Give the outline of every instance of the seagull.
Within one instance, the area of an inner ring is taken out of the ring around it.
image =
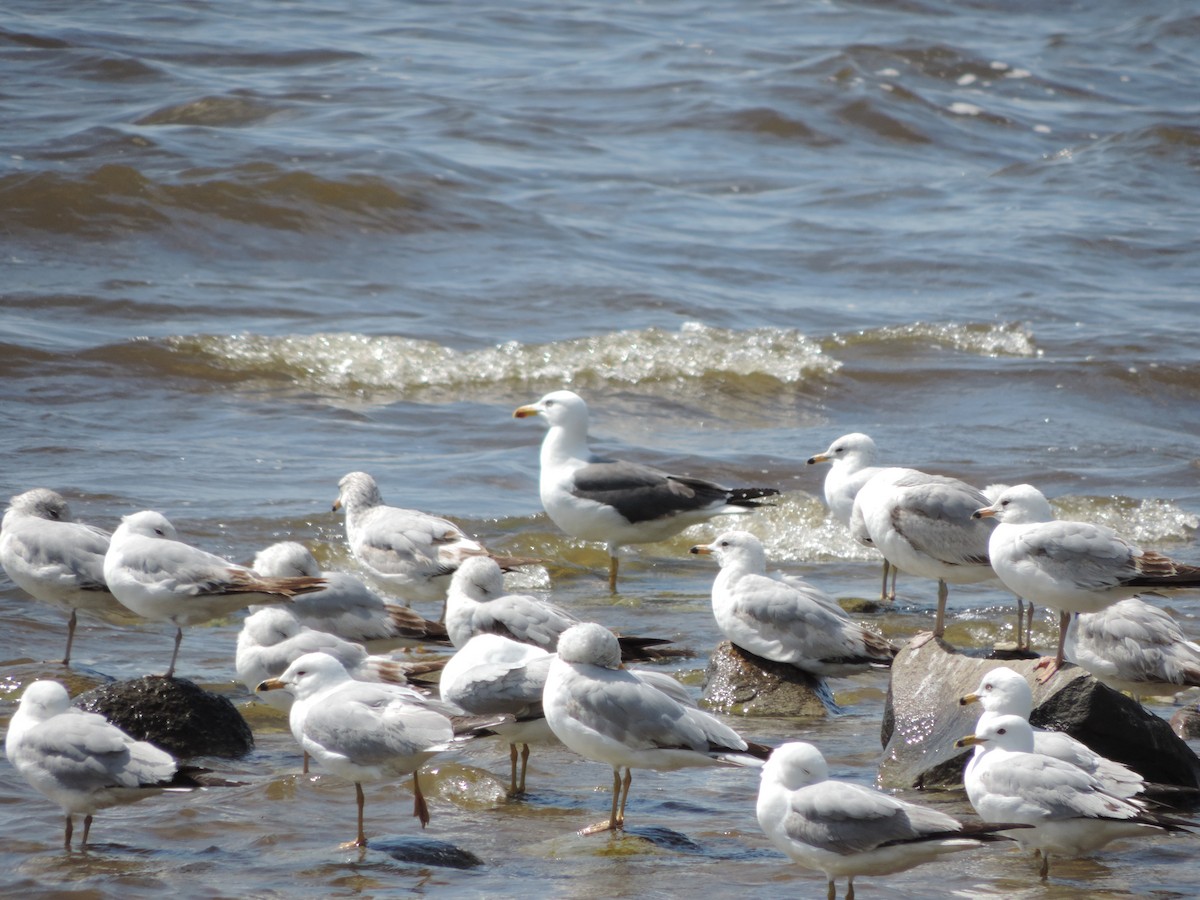
[[[439,683],[441,698],[469,713],[483,715],[502,713],[513,715],[515,722],[497,726],[493,729],[510,743],[510,796],[525,795],[530,743],[553,743],[555,739],[543,711],[541,700],[554,653],[495,634],[478,634],[463,644],[445,665]],[[518,744],[522,745],[520,753],[520,772],[518,777]]]
[[[789,742],[776,747],[762,769],[756,811],[760,828],[775,846],[799,865],[825,873],[828,900],[836,900],[835,879],[848,877],[847,900],[854,900],[854,877],[861,875],[885,875],[903,871],[946,854],[979,848],[983,843],[1009,839],[994,825],[966,825],[950,815],[898,799],[862,785],[829,779],[827,762],[817,748],[806,742]]]
[[[1031,634],[1035,613],[1035,604],[1030,601],[1027,605],[1024,598],[1017,596],[1017,612],[1015,634],[1015,649],[1027,651],[1030,649]],[[993,483],[982,488],[983,493],[991,504],[995,502],[1003,492],[1009,489],[1010,485],[1001,483]],[[1028,604],[1028,615],[1025,609]]]
[[[94,814],[101,809],[132,803],[167,791],[189,791],[201,786],[191,775],[203,770],[180,768],[169,754],[147,742],[136,740],[98,714],[87,713],[72,707],[65,687],[55,681],[35,681],[26,686],[6,733],[5,750],[9,762],[33,788],[62,807],[65,814],[64,849],[71,850],[74,815],[84,815],[81,849],[86,848]]]
[[[438,671],[446,664],[444,658],[423,662],[401,660],[389,655],[371,655],[363,645],[302,625],[290,607],[264,606],[246,618],[238,636],[235,664],[238,679],[252,692],[263,681],[280,676],[294,660],[307,653],[324,652],[337,659],[355,680],[403,685],[409,684],[409,676],[428,675]],[[259,695],[260,700],[275,708],[285,712],[291,708],[291,695],[283,690]]]
[[[989,501],[981,491],[957,479],[911,470],[885,469],[862,486],[855,500],[855,509],[873,543],[893,566],[904,572],[938,580],[938,606],[932,638],[941,638],[944,633],[948,583],[961,584],[975,583],[995,577],[988,558],[988,541],[993,527],[988,523],[972,519],[972,512]]]
[[[256,687],[259,692],[280,689],[293,693],[294,701],[288,718],[292,733],[302,749],[335,774],[355,783],[358,814],[356,839],[344,847],[367,847],[363,818],[365,799],[361,783],[396,779],[413,774],[414,814],[424,828],[431,816],[420,786],[416,770],[435,754],[451,748],[459,738],[448,714],[454,710],[409,688],[395,685],[354,681],[340,662],[324,652],[301,655],[278,678],[267,679]],[[463,736],[477,733],[475,724]]]
[[[807,461],[808,466],[830,461],[831,466],[824,480],[824,498],[834,518],[850,529],[855,539],[866,546],[874,546],[865,528],[851,528],[854,502],[860,489],[875,476],[884,471],[883,467],[872,465],[877,451],[876,443],[864,433],[851,433],[838,438],[823,452],[810,457]],[[896,571],[885,557],[883,564],[883,584],[880,597],[881,601],[894,600]],[[889,570],[892,571],[892,588],[889,595],[887,587]],[[894,469],[897,473],[912,470]]]
[[[780,493],[774,488],[728,488],[701,479],[669,474],[653,467],[594,455],[587,445],[588,409],[583,399],[569,390],[551,392],[536,402],[515,409],[514,418],[541,416],[549,427],[540,452],[540,498],[549,518],[564,532],[579,539],[605,543],[610,558],[609,588],[616,592],[619,547],[626,544],[659,542],[717,515],[746,514],[761,505],[760,499]]]
[[[370,643],[378,650],[381,644],[390,647],[421,642],[448,643],[445,625],[425,618],[402,604],[389,602],[374,592],[359,578],[344,572],[323,571],[308,548],[298,542],[286,541],[274,544],[258,552],[252,566],[259,574],[272,577],[301,576],[321,577],[325,582],[325,587],[294,599],[288,608],[301,624],[316,630],[333,634],[348,641]]]
[[[446,624],[450,639],[456,648],[462,648],[473,637],[480,634],[496,634],[552,652],[557,646],[559,635],[580,621],[562,608],[533,596],[505,593],[502,570],[495,561],[485,557],[476,557],[465,561],[452,578],[447,597]],[[668,652],[653,648],[671,641],[666,639],[618,636],[623,660],[656,658]]]
[[[450,521],[416,510],[384,505],[375,478],[364,472],[350,472],[339,481],[339,496],[333,504],[333,511],[344,509],[347,540],[354,557],[373,574],[396,589],[407,600],[444,600],[451,574],[468,558],[489,555],[487,550]],[[506,565],[513,566],[532,562],[524,559],[503,559]]]
[[[1189,687],[1200,686],[1200,645],[1186,638],[1178,623],[1169,613],[1134,596],[1120,601],[1098,612],[1073,614],[1064,643],[1065,658],[1086,670],[1101,682],[1118,691],[1126,691],[1136,696],[1172,695]]]
[[[969,760],[964,779],[968,798],[979,816],[987,822],[1025,823],[1035,827],[1012,834],[1023,849],[1041,851],[1040,877],[1047,878],[1051,855],[1074,857],[1089,853],[1118,838],[1182,830],[1195,823],[1149,813],[1140,802],[1109,793],[1098,779],[1069,763],[1033,751],[1033,730],[1027,721],[1016,715],[1005,715],[980,724],[974,734],[956,741],[956,746],[982,746],[984,751]]]
[[[613,769],[613,796],[610,820],[582,829],[580,834],[622,830],[633,767],[667,771],[685,767],[722,765],[758,766],[770,751],[765,746],[748,744],[732,729],[709,714],[685,704],[636,673],[621,668],[620,649],[614,634],[596,623],[583,623],[570,627],[559,639],[556,658],[552,661],[543,696],[545,715],[554,734],[569,748],[584,757],[609,764]]]
[[[712,587],[712,608],[719,628],[734,645],[766,659],[789,664],[816,676],[841,676],[861,672],[870,667],[889,667],[898,649],[888,641],[853,622],[832,597],[793,575],[786,581],[767,576],[764,548],[758,538],[746,531],[729,531],[718,536],[711,544],[692,546],[690,553],[714,556],[721,567]]]
[[[77,621],[77,609],[110,612],[121,609],[104,581],[103,563],[110,541],[109,532],[73,520],[67,501],[58,493],[47,488],[36,488],[12,497],[0,528],[0,564],[13,582],[36,599],[70,610],[66,649],[61,663],[69,665]]]
[[[1105,758],[1065,732],[1033,729],[1033,751],[1074,765],[1096,778],[1107,792],[1122,798],[1132,797],[1142,792],[1146,786],[1143,776],[1122,764]],[[976,691],[963,696],[959,702],[963,706],[979,701],[984,711],[977,721],[977,730],[1002,716],[1016,715],[1028,722],[1033,708],[1033,697],[1030,685],[1022,675],[1008,667],[997,667],[984,674]],[[983,745],[976,745],[975,756],[984,752]]]
[[[1093,613],[1145,590],[1200,588],[1200,567],[1180,564],[1157,552],[1139,548],[1105,526],[1081,522],[1055,520],[1049,502],[1037,488],[1024,483],[1007,489],[992,503],[974,511],[975,519],[994,518],[998,523],[989,541],[989,555],[997,577],[1014,593],[1031,601],[1060,611],[1059,641],[1055,658],[1040,661],[1038,666],[1047,670],[1039,680],[1046,681],[1056,673],[1064,661],[1064,647],[1071,613]]]
[[[265,578],[249,569],[177,540],[176,530],[163,514],[151,510],[145,510],[125,516],[114,533],[104,561],[104,578],[120,604],[145,618],[173,623],[177,629],[171,662],[164,677],[173,677],[184,625],[206,622],[253,604],[288,601],[295,595],[320,589],[325,583],[322,579],[309,577]]]

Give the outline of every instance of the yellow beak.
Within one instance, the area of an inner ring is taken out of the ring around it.
[[[986,742],[986,738],[980,738],[974,735],[969,735],[959,739],[955,743],[955,747],[962,748],[980,745]]]
[[[522,418],[535,416],[540,412],[534,404],[529,404],[517,408],[513,413],[513,418]]]
[[[261,681],[255,688],[256,692],[269,690],[280,689],[287,687],[285,683],[276,678]]]
[[[976,693],[970,693],[960,697],[959,701],[960,705],[965,706],[980,700],[980,695]]]

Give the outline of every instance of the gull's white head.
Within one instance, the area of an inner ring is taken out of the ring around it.
[[[992,505],[975,511],[972,517],[977,518],[994,517],[998,522],[1008,524],[1027,524],[1053,521],[1054,515],[1049,503],[1043,494],[1030,484],[1021,484],[1009,488],[1001,493]]]
[[[280,606],[265,606],[246,618],[239,636],[239,644],[250,643],[257,646],[268,647],[278,644],[295,636],[301,632],[303,626],[290,611]]]
[[[339,489],[339,494],[332,507],[333,512],[345,507],[347,515],[352,515],[356,509],[364,509],[380,505],[383,501],[375,479],[367,473],[356,471],[347,474],[341,478],[338,485]]]
[[[712,543],[705,545],[697,545],[690,548],[690,553],[701,555],[712,555],[722,567],[734,564],[741,564],[756,572],[765,572],[766,566],[765,551],[761,542],[756,536],[746,531],[735,530],[721,533]]]
[[[157,538],[171,540],[177,540],[177,534],[175,528],[163,514],[152,510],[143,510],[123,517],[114,536],[114,540],[118,535],[136,535],[151,538]]]
[[[513,413],[514,418],[522,418],[537,416],[543,418],[549,427],[560,427],[568,430],[586,433],[588,421],[588,409],[584,400],[574,392],[567,390],[561,390],[546,394],[537,402],[519,407]]]
[[[51,521],[69,522],[73,521],[67,500],[55,491],[45,488],[36,488],[14,496],[10,500],[9,511],[31,516]]]
[[[986,673],[982,678],[976,691],[960,698],[960,704],[965,705],[974,702],[979,702],[985,711],[1002,715],[1016,715],[1028,720],[1033,708],[1033,697],[1031,688],[1025,678],[1011,668],[1005,667],[998,667]]]
[[[823,756],[815,746],[806,742],[789,742],[776,747],[771,753],[761,772],[763,782],[772,781],[789,790],[796,790],[806,786],[826,780],[828,776],[828,766]]]
[[[286,541],[271,545],[256,554],[252,567],[257,573],[265,577],[320,576],[321,572],[319,564],[308,548],[298,542]]]
[[[853,470],[870,465],[876,457],[876,444],[868,435],[861,433],[850,433],[835,440],[825,452],[814,455],[807,460],[807,464],[830,462],[836,465],[849,465]]]
[[[256,687],[257,691],[280,689],[289,691],[297,700],[303,700],[325,689],[351,679],[342,663],[328,653],[315,652],[302,655],[292,662],[278,678],[265,680]]]
[[[570,627],[559,636],[557,647],[558,658],[567,663],[593,665],[617,670],[621,664],[621,650],[616,636],[606,628],[596,623],[583,623]]]
[[[986,749],[997,748],[1014,752],[1033,752],[1034,744],[1034,732],[1028,721],[1017,715],[1003,715],[979,723],[974,734],[956,741],[956,746],[982,746]]]
[[[31,682],[26,688],[19,699],[19,711],[22,717],[34,721],[40,722],[65,712],[70,708],[70,699],[66,688],[58,682],[45,680]]]
[[[457,594],[482,603],[504,595],[505,591],[503,573],[498,563],[488,556],[471,556],[464,560],[452,575],[448,592],[452,594]]]

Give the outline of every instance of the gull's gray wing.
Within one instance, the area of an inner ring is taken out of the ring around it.
[[[784,821],[784,830],[792,840],[843,855],[868,851],[883,845],[923,840],[932,835],[959,831],[962,825],[951,816],[899,800],[860,785],[834,781],[825,781],[796,790],[789,799],[789,809]]]

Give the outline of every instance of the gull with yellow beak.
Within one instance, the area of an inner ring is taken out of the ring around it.
[[[1047,669],[1040,681],[1049,680],[1063,664],[1065,641],[1072,613],[1093,613],[1143,591],[1190,588],[1200,588],[1200,567],[1180,564],[1158,552],[1137,547],[1106,526],[1082,522],[1056,520],[1045,496],[1032,485],[1020,484],[1003,491],[993,504],[975,510],[973,518],[993,518],[998,522],[989,539],[988,555],[996,575],[1012,592],[1032,602],[1060,611],[1059,639],[1055,658],[1042,660],[1038,667]]]
[[[450,717],[459,711],[404,686],[355,681],[338,660],[323,651],[301,655],[277,678],[267,679],[257,686],[256,691],[287,690],[294,697],[289,716],[291,732],[304,751],[332,773],[355,783],[357,806],[357,839],[344,847],[367,847],[363,821],[364,799],[362,784],[413,776],[414,814],[425,827],[431,817],[416,774],[421,765],[433,756],[452,747],[456,741],[479,734],[477,729],[512,720],[510,716],[499,716],[490,721],[454,722]]]
[[[780,493],[775,488],[728,488],[702,479],[671,474],[650,466],[598,456],[588,446],[588,409],[584,400],[572,391],[562,390],[547,394],[538,401],[515,409],[514,418],[541,417],[549,426],[540,451],[540,497],[547,515],[562,531],[581,540],[605,543],[610,558],[609,587],[615,593],[618,573],[618,548],[626,544],[653,543],[672,537],[688,527],[719,515],[746,514],[761,505],[760,499]]]
[[[983,747],[983,752],[972,757],[965,770],[964,782],[969,800],[980,817],[987,822],[1024,823],[1035,827],[1010,834],[1024,850],[1036,850],[1041,852],[1040,877],[1047,878],[1051,855],[1073,857],[1088,854],[1119,838],[1183,830],[1196,824],[1148,812],[1138,800],[1122,798],[1106,790],[1101,782],[1078,767],[1034,751],[1031,725],[1017,715],[1004,715],[978,725],[974,734],[956,741],[956,747]]]

